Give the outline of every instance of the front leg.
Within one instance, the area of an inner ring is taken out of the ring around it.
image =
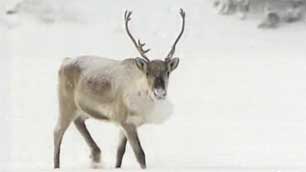
[[[121,168],[122,162],[122,161],[126,148],[127,139],[123,132],[120,132],[119,141],[119,145],[117,150],[116,165],[115,167],[117,168]]]
[[[140,165],[143,170],[144,168],[145,170],[146,166],[145,154],[140,143],[139,138],[137,133],[137,129],[135,125],[133,124],[123,123],[122,126],[124,133],[128,140],[131,146]]]

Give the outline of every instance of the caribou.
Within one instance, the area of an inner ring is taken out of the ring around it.
[[[120,128],[120,134],[119,145],[117,151],[115,168],[121,168],[122,161],[125,151],[127,142],[129,142],[139,164],[142,169],[146,168],[145,154],[140,142],[137,130],[139,126],[150,123],[159,123],[164,121],[172,112],[172,105],[167,98],[167,91],[170,74],[176,69],[179,63],[179,57],[174,57],[176,46],[183,34],[185,26],[185,12],[180,8],[180,15],[182,20],[182,24],[180,32],[167,56],[162,60],[150,60],[146,54],[151,49],[144,49],[145,44],[134,38],[129,29],[129,22],[131,19],[132,11],[125,11],[124,18],[126,32],[139,53],[141,57],[118,60],[93,56],[81,56],[74,58],[65,58],[59,70],[58,92],[59,104],[59,114],[54,131],[54,168],[60,168],[60,149],[64,133],[72,122],[84,138],[91,151],[90,157],[94,163],[99,163],[101,151],[86,127],[85,120],[91,118],[104,121],[108,121],[113,123]]]

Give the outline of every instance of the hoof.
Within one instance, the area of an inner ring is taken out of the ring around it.
[[[96,150],[92,152],[90,156],[90,157],[92,160],[92,162],[96,163],[100,163],[101,159],[101,151],[100,150]]]
[[[95,169],[102,169],[103,168],[103,164],[100,162],[91,162],[90,167],[90,168]]]

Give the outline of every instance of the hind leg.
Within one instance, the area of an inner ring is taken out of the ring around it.
[[[54,130],[54,168],[59,168],[60,166],[60,157],[61,145],[64,134],[67,129],[75,117],[76,107],[73,101],[71,100],[72,94],[69,92],[67,92],[71,94],[63,94],[62,88],[61,90],[60,88],[59,97],[59,108],[60,112],[56,126]]]
[[[100,157],[101,151],[97,144],[96,143],[93,139],[89,132],[87,128],[84,120],[80,117],[78,117],[74,122],[75,125],[78,130],[83,137],[90,148],[91,150],[91,158],[94,163],[99,163],[100,161]]]
[[[60,153],[62,140],[65,132],[69,126],[71,122],[71,120],[69,119],[66,120],[60,117],[58,120],[58,121],[54,130],[54,168],[60,168]]]

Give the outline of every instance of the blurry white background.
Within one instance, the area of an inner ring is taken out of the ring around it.
[[[175,112],[169,121],[159,126],[145,126],[140,129],[140,137],[147,156],[148,168],[167,171],[177,169],[197,169],[210,171],[247,170],[306,170],[306,39],[306,25],[305,21],[287,25],[275,30],[260,30],[256,28],[258,21],[254,18],[242,21],[234,17],[216,15],[211,2],[204,0],[159,0],[155,1],[93,0],[84,1],[80,0],[30,0],[17,15],[5,15],[5,11],[11,9],[18,0],[1,0],[0,7],[0,91],[0,114],[1,118],[0,127],[0,171],[24,169],[32,171],[52,170],[53,144],[53,128],[58,114],[57,99],[57,71],[63,58],[81,55],[96,55],[118,59],[139,56],[126,34],[123,25],[123,14],[125,9],[133,10],[131,29],[136,36],[145,42],[153,50],[148,54],[153,58],[164,58],[177,35],[180,28],[179,8],[184,8],[186,12],[186,31],[177,47],[176,53],[181,59],[179,67],[171,76],[169,95],[175,106]],[[72,124],[64,138],[62,148],[62,168],[76,170],[89,168],[89,151],[83,139]],[[111,124],[90,120],[87,124],[93,136],[102,150],[102,155],[107,169],[114,167],[118,130]],[[133,154],[129,147],[122,169],[139,169]]]

